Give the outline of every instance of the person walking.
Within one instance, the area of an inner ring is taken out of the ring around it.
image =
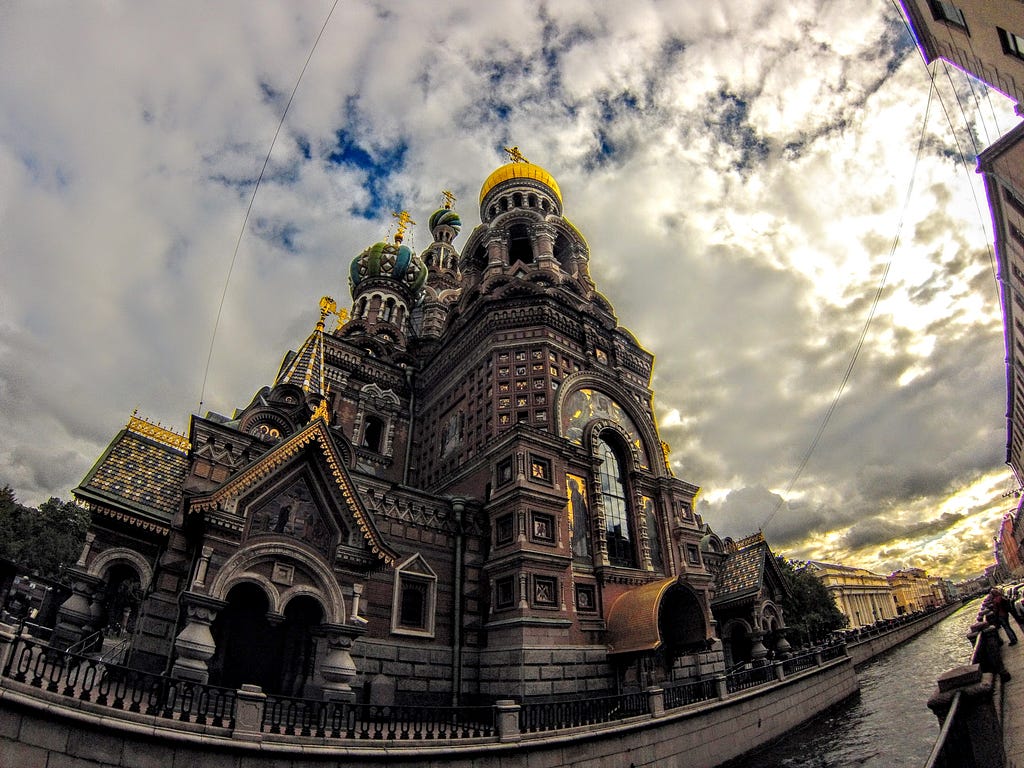
[[[998,626],[1002,628],[1006,634],[1011,646],[1017,644],[1017,637],[1012,628],[1009,621],[1010,606],[1008,601],[1003,595],[999,588],[993,586],[988,596],[983,602],[982,607],[992,612]]]

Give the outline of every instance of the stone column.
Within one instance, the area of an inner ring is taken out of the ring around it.
[[[765,658],[768,652],[762,641],[764,636],[764,632],[760,630],[755,630],[751,635],[752,639],[751,656],[753,660],[757,660]]]
[[[235,710],[235,726],[231,738],[247,741],[262,741],[262,731],[261,731],[265,705],[267,697],[257,685],[244,684],[236,693]]]
[[[72,582],[72,595],[58,608],[57,621],[53,634],[52,645],[61,649],[65,649],[82,639],[95,628],[91,625],[94,620],[92,606],[94,595],[102,583],[101,579],[73,566],[65,570]]]
[[[351,682],[355,679],[357,672],[350,650],[355,640],[367,631],[364,625],[324,623],[318,629],[326,637],[328,644],[328,651],[321,663],[320,672],[325,681],[323,692],[324,700],[350,702],[355,701],[355,693],[351,687]]]
[[[496,723],[500,742],[518,742],[521,738],[521,732],[519,726],[519,714],[521,706],[512,700],[499,700],[495,702],[496,716]]]
[[[206,684],[209,679],[208,661],[215,654],[216,646],[210,628],[212,622],[227,603],[198,593],[186,592],[180,597],[185,606],[187,622],[184,628],[175,639],[174,648],[177,655],[171,670],[171,677]]]

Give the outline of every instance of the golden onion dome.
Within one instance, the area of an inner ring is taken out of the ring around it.
[[[559,187],[553,176],[545,169],[532,163],[519,161],[509,163],[499,168],[490,174],[483,184],[480,195],[480,203],[482,204],[487,194],[496,186],[505,181],[513,179],[530,179],[538,181],[551,189],[558,201],[559,205],[563,204]]]

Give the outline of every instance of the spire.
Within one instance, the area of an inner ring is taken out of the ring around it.
[[[320,301],[320,317],[314,330],[299,349],[297,354],[279,376],[274,385],[290,384],[300,387],[305,393],[321,397],[326,397],[326,388],[324,370],[324,329],[327,316],[336,312],[336,303],[332,298],[325,296]]]

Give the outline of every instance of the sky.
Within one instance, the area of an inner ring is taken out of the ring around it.
[[[194,413],[230,413],[273,379],[283,356],[309,335],[325,293],[348,305],[347,266],[358,253],[387,234],[400,208],[424,223],[449,188],[465,224],[459,246],[479,220],[479,187],[512,144],[558,179],[568,216],[591,244],[591,274],[624,325],[655,355],[655,410],[675,475],[702,488],[697,511],[722,537],[763,530],[774,550],[791,558],[828,560],[885,572],[909,566],[960,579],[992,563],[992,543],[1018,486],[1005,464],[1005,353],[988,209],[975,155],[1016,124],[1010,100],[955,71],[925,66],[894,4],[880,0],[704,0],[605,2],[415,3],[318,0],[283,2],[1,2],[0,19],[0,485],[11,485],[22,503],[37,505],[51,496],[67,498],[132,412],[183,433]],[[422,250],[432,238],[422,223],[405,240]]]

